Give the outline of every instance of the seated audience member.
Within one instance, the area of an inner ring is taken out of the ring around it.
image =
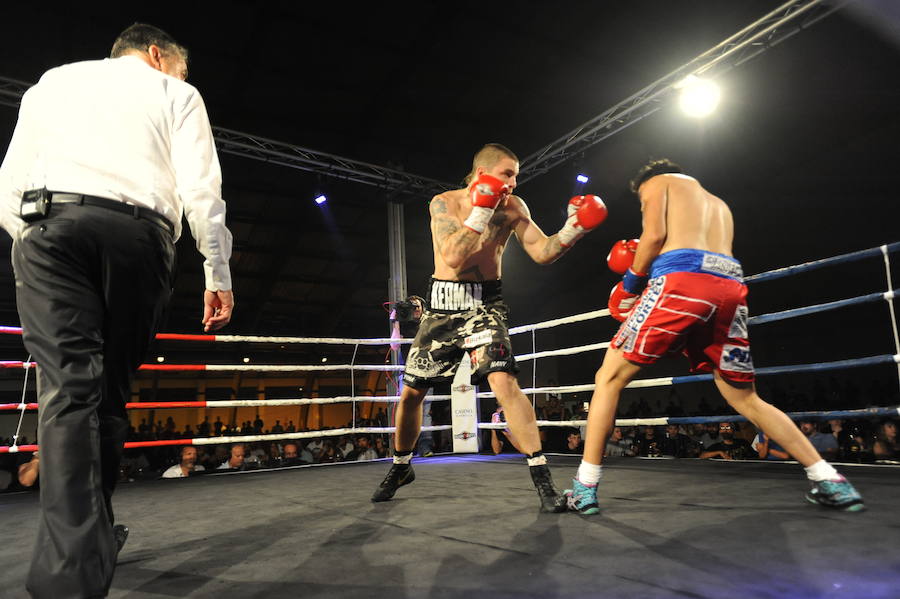
[[[631,457],[635,455],[633,448],[633,440],[625,437],[624,432],[622,427],[614,427],[612,432],[606,444],[605,455],[614,457],[621,456]]]
[[[761,459],[774,461],[791,459],[791,456],[776,442],[772,440],[763,432],[759,431],[751,444],[752,449],[757,452],[759,458]]]
[[[892,420],[886,420],[881,423],[876,431],[875,442],[873,447],[875,458],[882,460],[894,460],[900,457],[900,443],[898,443],[897,430],[897,423]]]
[[[204,471],[206,469],[201,465],[197,464],[197,448],[193,446],[182,446],[181,451],[180,462],[172,466],[162,473],[162,478],[179,478],[191,476],[194,472]]]
[[[283,462],[282,448],[278,442],[270,442],[268,449],[268,453],[263,465],[267,468],[277,468],[282,466]]]
[[[713,445],[722,441],[719,431],[719,423],[715,422],[709,422],[704,425],[705,429],[699,438],[699,442],[704,451]]]
[[[379,458],[389,457],[389,449],[386,445],[383,436],[377,435],[374,441],[374,449]]]
[[[681,432],[678,424],[668,424],[666,428],[665,438],[661,439],[661,451],[662,455],[671,456],[678,458],[696,457],[699,453],[698,444],[693,441],[689,436]]]
[[[120,465],[121,480],[131,481],[138,479],[147,478],[147,474],[151,467],[151,463],[144,450],[139,449],[124,450]]]
[[[849,427],[847,441],[841,447],[842,459],[849,462],[862,463],[870,463],[874,461],[875,457],[873,449],[873,443],[864,423],[859,421],[853,421]]]
[[[220,465],[217,469],[229,469],[240,470],[244,469],[245,455],[246,450],[244,444],[238,443],[231,446],[229,459]]]
[[[319,457],[320,457],[324,447],[325,443],[325,439],[321,437],[310,440],[306,447],[313,456],[314,462],[318,462]]]
[[[343,435],[336,440],[335,446],[346,459],[352,459],[348,457],[356,448],[352,441],[350,435]]]
[[[634,444],[636,450],[636,454],[642,457],[657,457],[661,456],[661,440],[657,434],[655,426],[645,426],[643,429],[643,434],[638,436],[635,440]]]
[[[841,419],[831,419],[827,421],[828,423],[829,431],[836,439],[839,449],[843,452],[843,448],[850,439],[850,431]]]
[[[287,466],[293,466],[300,465],[303,463],[311,463],[311,455],[310,457],[310,461],[304,462],[301,461],[299,448],[297,442],[289,441],[283,445],[283,455],[281,459],[280,465],[284,467]]]
[[[584,451],[584,443],[581,436],[581,432],[577,429],[567,429],[566,443],[561,453],[582,455]]]
[[[22,487],[29,488],[35,485],[38,479],[39,473],[39,452],[35,451],[28,460],[18,466],[18,482]]]
[[[490,431],[492,452],[496,455],[505,452],[514,451],[522,453],[508,428],[502,429],[491,429]],[[505,413],[502,406],[498,405],[491,417],[491,422],[494,424],[506,423]]]
[[[699,457],[704,459],[713,458],[719,458],[729,460],[735,459],[739,460],[744,459],[757,459],[758,455],[747,440],[740,438],[734,436],[735,428],[733,423],[727,422],[719,423],[718,431],[722,440],[718,443],[715,443],[700,453]]]
[[[245,453],[244,467],[247,469],[257,469],[263,467],[268,459],[268,452],[264,447],[262,442],[256,442],[249,445]]]
[[[348,461],[353,460],[359,461],[373,460],[378,458],[378,455],[371,446],[371,442],[369,437],[365,435],[359,435],[356,440],[356,445],[352,453],[353,457],[349,455],[344,458]]]
[[[837,441],[833,435],[820,432],[817,423],[811,420],[801,420],[799,423],[799,428],[807,437],[817,451],[821,454],[823,458],[829,461],[837,460],[839,450]]]
[[[335,447],[334,443],[331,439],[327,439],[324,443],[322,450],[317,461],[319,463],[331,463],[343,461],[343,455],[341,451]]]

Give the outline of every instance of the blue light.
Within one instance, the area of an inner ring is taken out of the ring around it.
[[[319,205],[320,205],[324,204],[327,200],[327,198],[323,193],[315,198],[315,202]]]
[[[576,177],[577,182],[581,183],[583,184],[588,182],[590,178],[583,174],[578,174]]]

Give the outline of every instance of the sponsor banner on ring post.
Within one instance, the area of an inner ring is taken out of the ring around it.
[[[471,361],[469,355],[465,354],[462,359],[453,381],[451,389],[452,430],[453,436],[453,453],[475,453],[479,452],[478,441],[477,410],[475,388],[471,383]]]

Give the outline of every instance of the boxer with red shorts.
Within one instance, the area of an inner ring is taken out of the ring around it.
[[[610,315],[623,322],[606,353],[595,378],[595,387],[589,412],[583,459],[567,495],[570,509],[586,515],[600,513],[597,492],[606,440],[614,425],[616,410],[622,390],[637,376],[641,369],[667,354],[682,352],[687,356],[693,371],[712,371],[715,384],[726,401],[802,464],[812,487],[806,496],[809,502],[846,511],[864,510],[862,498],[849,482],[827,463],[788,417],[756,394],[748,331],[747,293],[740,264],[732,255],[734,226],[731,212],[724,201],[704,189],[696,179],[682,174],[681,168],[668,160],[652,161],[640,170],[631,187],[641,202],[643,229],[640,240],[621,240],[614,245],[607,258],[610,269],[625,276],[612,290],[609,300]]]
[[[692,372],[710,372],[717,369],[725,379],[740,382],[753,382],[754,376],[748,333],[747,287],[743,284],[740,262],[729,256],[689,249],[678,249],[659,256],[654,262],[647,289],[612,341],[612,348],[621,349],[626,360],[641,364],[651,364],[667,354],[682,351],[689,359]]]

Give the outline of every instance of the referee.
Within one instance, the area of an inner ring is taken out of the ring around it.
[[[234,305],[229,265],[232,238],[225,225],[225,206],[221,196],[221,173],[206,110],[199,92],[187,82],[187,51],[167,34],[151,25],[134,24],[117,37],[109,59],[72,63],[49,70],[23,97],[16,127],[0,172],[0,224],[12,237],[17,302],[25,345],[38,364],[41,516],[26,588],[35,598],[106,597],[127,528],[115,526],[111,502],[128,425],[125,405],[133,376],[144,356],[171,293],[175,252],[184,214],[205,261],[204,330],[216,330],[229,323]]]

